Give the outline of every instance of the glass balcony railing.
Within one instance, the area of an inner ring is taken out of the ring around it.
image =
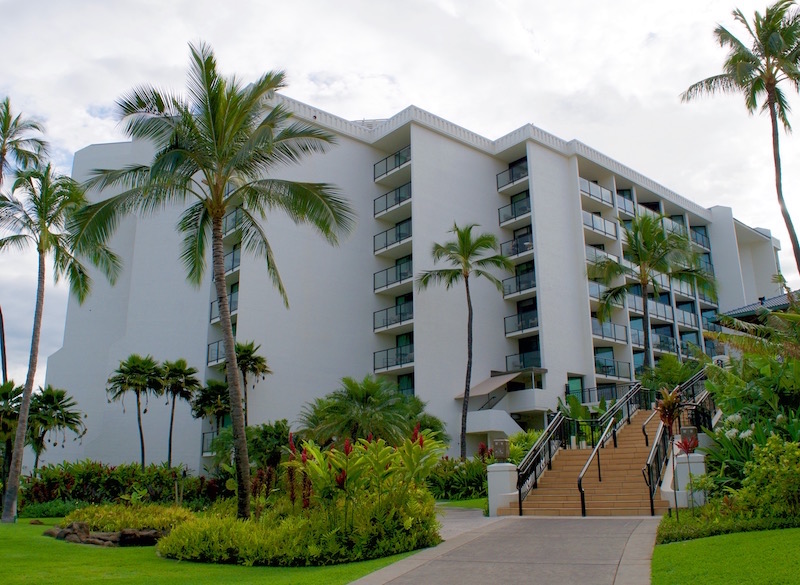
[[[585,250],[586,256],[587,261],[594,263],[607,259],[611,260],[615,262],[619,262],[620,260],[619,256],[614,255],[607,252],[599,249],[592,246],[585,246]]]
[[[243,214],[241,208],[238,207],[227,214],[223,217],[222,229],[224,237],[236,230],[241,226]]]
[[[677,222],[667,217],[662,218],[662,222],[666,230],[673,233],[684,236],[688,236],[688,230],[684,225]]]
[[[500,208],[498,209],[499,223],[502,224],[508,221],[515,219],[531,212],[530,198],[525,198]]]
[[[539,350],[506,356],[506,371],[516,371],[531,368],[541,368],[541,355]]]
[[[702,288],[698,290],[698,295],[701,300],[707,303],[715,305],[717,304],[717,301],[710,295],[704,291],[703,292]]]
[[[636,206],[637,214],[650,216],[650,217],[655,219],[659,217],[659,213],[643,205],[639,204]]]
[[[690,229],[691,240],[695,243],[707,249],[710,249],[710,240],[707,235],[699,232],[694,229]]]
[[[627,343],[628,339],[627,332],[628,328],[623,325],[616,324],[609,322],[602,322],[598,319],[593,317],[591,319],[592,331],[593,335],[601,337],[605,339],[609,339],[623,343]]]
[[[624,197],[617,195],[616,199],[617,203],[618,209],[630,215],[635,215],[635,205],[633,201]]]
[[[711,275],[714,275],[714,269],[713,265],[709,260],[705,259],[700,259],[699,264],[699,269]]]
[[[410,161],[410,146],[406,147],[374,164],[374,180],[378,179]]]
[[[226,273],[232,271],[236,269],[240,266],[241,250],[240,248],[236,248],[231,252],[224,256],[224,269]]]
[[[396,225],[396,226],[374,236],[374,251],[377,252],[410,238],[412,234],[412,225],[410,221]]]
[[[677,353],[677,346],[678,348],[677,340],[673,337],[661,334],[651,333],[650,339],[653,349],[657,351]]]
[[[208,344],[207,350],[207,364],[212,364],[220,361],[225,360],[223,340],[218,341],[210,344]]]
[[[712,340],[706,340],[704,344],[704,348],[705,352],[708,356],[713,358],[719,355],[724,355],[724,345],[716,342]]]
[[[607,204],[609,205],[613,205],[613,196],[611,191],[597,184],[580,177],[579,181],[580,187],[580,191],[592,198]]]
[[[596,231],[604,234],[612,238],[617,238],[617,225],[616,223],[583,210],[583,224],[588,227]]]
[[[374,352],[374,370],[377,371],[403,365],[409,364],[414,362],[414,351],[413,344],[402,346]]]
[[[373,323],[374,329],[379,329],[387,327],[413,319],[413,303],[405,303],[396,306],[374,312],[373,317]]]
[[[648,311],[650,315],[665,320],[672,321],[674,317],[672,307],[662,303],[658,303],[648,298]],[[629,309],[643,314],[643,304],[642,297],[632,295],[628,295],[627,297]]]
[[[210,456],[214,455],[214,451],[213,451],[211,446],[213,441],[218,435],[218,431],[212,431],[208,432],[202,432],[202,456]]]
[[[535,310],[531,311],[527,311],[506,317],[505,318],[505,333],[510,334],[538,327],[538,311]]]
[[[520,236],[510,241],[504,242],[500,245],[500,254],[507,257],[512,257],[525,252],[532,250],[533,246],[532,234],[528,233]]]
[[[374,288],[375,290],[389,286],[413,277],[413,270],[410,262],[406,262],[374,273]]]
[[[694,287],[691,283],[679,280],[680,279],[672,279],[671,284],[674,291],[682,294],[687,296],[694,297]]]
[[[533,289],[536,285],[535,276],[535,272],[526,272],[528,273],[521,274],[502,280],[503,289],[503,293],[505,296]]]
[[[595,372],[603,376],[620,378],[631,379],[631,368],[630,363],[627,362],[617,361],[610,358],[595,357]]]
[[[645,345],[644,338],[644,333],[642,330],[631,328],[630,331],[632,344],[642,347]]]
[[[707,331],[716,332],[721,332],[722,328],[719,324],[714,322],[710,318],[704,317],[702,319],[703,328]]]
[[[230,294],[229,293],[228,298],[229,310],[231,314],[238,311],[238,291],[235,292]],[[211,301],[210,312],[210,320],[213,321],[219,318],[219,304],[218,300]]]
[[[675,318],[676,322],[683,325],[690,327],[697,328],[698,324],[697,315],[688,311],[680,309],[674,309]]]
[[[411,183],[407,183],[394,190],[379,197],[374,200],[374,215],[377,215],[402,203],[411,198]]]
[[[528,176],[528,167],[527,162],[523,164],[518,164],[496,175],[498,191],[504,187]]]

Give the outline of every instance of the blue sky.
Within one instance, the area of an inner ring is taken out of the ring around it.
[[[0,61],[0,96],[10,95],[14,109],[44,121],[57,167],[68,174],[74,152],[90,144],[124,139],[113,116],[115,99],[138,83],[150,83],[179,90],[183,87],[190,41],[205,40],[214,47],[221,69],[246,81],[270,69],[286,69],[290,85],[285,94],[349,119],[386,118],[412,103],[492,139],[530,122],[564,139],[578,139],[704,206],[728,205],[745,224],[770,229],[783,243],[782,266],[793,286],[800,285],[774,193],[768,119],[765,115],[748,116],[739,96],[709,98],[687,105],[677,96],[693,82],[719,72],[725,54],[711,34],[718,22],[740,33],[730,14],[736,5],[749,15],[767,5],[759,2],[673,0],[665,4],[636,0],[552,2],[481,0],[344,0],[335,3],[319,0],[293,2],[149,0],[109,2],[89,0],[23,2],[0,0],[6,58]],[[0,301],[5,317],[11,376],[21,384],[26,374],[35,290],[35,256],[11,252],[0,256]],[[37,384],[44,380],[46,357],[61,346],[67,294],[64,285],[53,286],[50,273]],[[782,135],[785,195],[791,212],[800,223],[800,143],[796,137]]]

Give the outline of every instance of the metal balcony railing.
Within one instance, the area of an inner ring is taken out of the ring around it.
[[[222,228],[223,236],[226,236],[236,230],[241,226],[243,214],[242,209],[238,207],[225,215],[222,221]]]
[[[684,225],[677,222],[667,217],[662,218],[662,222],[666,230],[673,233],[684,236],[688,236],[688,230]]]
[[[374,371],[382,370],[398,366],[409,364],[414,362],[414,349],[413,344],[378,351],[374,353]]]
[[[223,341],[219,339],[219,341],[208,344],[207,351],[207,364],[210,365],[220,361],[224,361],[225,357]]]
[[[374,251],[377,252],[412,237],[412,225],[410,221],[407,222],[404,222],[374,236]]]
[[[648,299],[648,311],[650,315],[665,320],[673,321],[673,311],[671,306],[661,303],[656,302],[652,299]],[[641,296],[629,295],[627,297],[629,309],[634,310],[640,313],[643,313],[643,301]]]
[[[676,322],[683,325],[695,328],[697,328],[698,324],[697,315],[691,312],[680,309],[675,309],[674,313]]]
[[[413,319],[413,302],[398,305],[374,312],[373,317],[373,323],[374,329],[379,329],[387,327]]]
[[[226,273],[232,271],[236,269],[240,266],[241,254],[241,248],[236,248],[231,252],[224,256],[224,270]]]
[[[538,311],[532,310],[505,317],[504,321],[506,334],[514,333],[538,327]]]
[[[631,215],[635,215],[635,206],[634,202],[624,197],[617,195],[616,199],[618,208],[623,211]]]
[[[533,244],[532,234],[528,233],[517,237],[515,239],[505,242],[500,245],[500,254],[508,257],[512,257],[525,252],[532,250]]]
[[[600,186],[599,184],[580,178],[579,181],[580,187],[580,191],[592,198],[609,205],[613,205],[613,196],[611,191]]]
[[[410,262],[405,262],[374,273],[374,289],[376,290],[405,280],[413,277],[413,269]]]
[[[231,314],[232,314],[238,310],[238,291],[237,291],[228,295],[229,310]],[[210,320],[213,321],[219,318],[219,304],[218,300],[211,301],[210,312]]]
[[[530,198],[525,198],[502,207],[498,209],[499,223],[501,224],[524,215],[530,213],[531,209]]]
[[[530,368],[541,368],[541,355],[539,350],[506,356],[506,371],[515,371]]]
[[[708,317],[703,317],[702,320],[703,327],[706,331],[717,332],[721,332],[722,328],[719,324],[714,322]]]
[[[405,164],[411,160],[410,151],[410,146],[408,146],[374,164],[374,180],[376,180]]]
[[[506,296],[532,289],[536,287],[535,273],[533,271],[518,275],[502,280],[503,289],[503,294]]]
[[[631,367],[629,362],[617,361],[609,358],[595,357],[595,372],[603,376],[621,378],[631,379]]]
[[[687,296],[694,297],[694,287],[691,283],[679,280],[680,279],[672,279],[671,285],[673,290]]]
[[[614,222],[593,214],[583,210],[583,224],[593,230],[604,234],[612,238],[617,238],[617,224]]]
[[[661,334],[651,333],[650,339],[653,349],[666,352],[677,353],[678,344],[676,339],[673,337]]]
[[[399,205],[405,201],[411,199],[411,183],[406,183],[396,189],[378,197],[374,201],[374,215],[377,215],[386,211],[387,210]]]
[[[630,329],[631,339],[632,343],[641,347],[644,347],[644,332],[641,330],[632,328]]]
[[[628,330],[627,326],[616,324],[609,322],[602,322],[598,319],[593,317],[591,319],[592,331],[593,335],[601,337],[605,339],[609,339],[623,343],[627,343],[628,339],[627,330]]]
[[[528,176],[528,167],[527,163],[516,165],[496,175],[497,187],[498,190],[504,187]]]
[[[608,259],[616,262],[620,262],[619,256],[614,255],[595,247],[586,245],[585,247],[586,259],[591,262],[596,263],[602,260]]]
[[[691,240],[695,243],[706,249],[710,249],[710,240],[707,235],[697,231],[694,229],[690,229]]]

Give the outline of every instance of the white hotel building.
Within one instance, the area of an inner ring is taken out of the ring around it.
[[[493,141],[412,106],[386,120],[352,122],[283,97],[296,116],[336,134],[337,146],[275,173],[282,178],[336,183],[358,213],[357,229],[336,249],[315,234],[276,213],[265,225],[291,303],[287,311],[260,261],[241,252],[233,209],[225,235],[227,278],[237,339],[259,343],[274,373],[249,390],[251,424],[285,418],[294,421],[305,403],[337,388],[340,378],[374,373],[392,378],[404,392],[415,392],[447,425],[456,454],[466,358],[466,306],[463,288],[416,290],[412,284],[419,271],[432,268],[431,245],[447,240],[453,224],[478,223],[481,230],[495,233],[517,270],[503,276],[503,295],[481,278],[474,282],[474,360],[468,429],[470,445],[541,424],[568,388],[590,402],[613,394],[615,385],[629,383],[643,359],[641,299],[630,297],[605,325],[594,317],[601,287],[587,278],[587,263],[601,255],[623,256],[621,225],[638,213],[665,214],[665,229],[685,232],[718,278],[718,303],[682,283],[663,281],[663,295],[649,302],[655,359],[664,354],[685,355],[689,342],[704,347],[703,335],[715,313],[781,293],[770,279],[778,271],[776,242],[767,230],[751,228],[736,220],[727,206],[704,208],[577,141],[565,141],[529,124]],[[70,390],[87,416],[88,435],[59,455],[71,459],[87,457],[114,463],[138,460],[139,449],[133,400],[122,406],[107,403],[105,388],[108,375],[131,353],[150,354],[159,360],[184,358],[207,378],[219,377],[223,355],[210,269],[199,289],[188,285],[178,252],[180,237],[175,229],[180,209],[123,221],[111,244],[124,260],[124,273],[113,288],[98,275],[92,295],[82,306],[70,298],[63,347],[48,359],[47,383]],[[145,142],[92,145],[76,153],[73,174],[80,181],[95,169],[149,161],[151,150]],[[177,405],[174,459],[200,471],[206,459],[211,422],[194,420],[186,403]],[[166,460],[169,407],[152,398],[144,419],[148,462]]]

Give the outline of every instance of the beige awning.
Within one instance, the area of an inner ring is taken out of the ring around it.
[[[491,377],[470,388],[470,397],[486,395],[499,388],[518,376],[520,373],[512,373]],[[464,393],[462,392],[454,398],[457,400],[463,399]]]

